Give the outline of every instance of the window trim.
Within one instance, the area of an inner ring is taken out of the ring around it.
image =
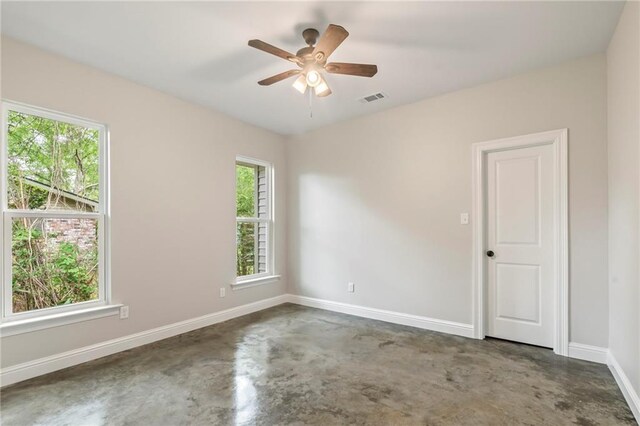
[[[3,123],[0,136],[0,205],[2,220],[0,227],[0,291],[2,295],[2,302],[0,308],[0,324],[7,325],[25,322],[32,323],[37,319],[43,322],[62,316],[76,317],[84,312],[91,312],[101,307],[116,306],[111,304],[110,259],[110,212],[109,169],[109,132],[107,124],[69,114],[5,99],[2,99],[1,111]],[[8,120],[9,110],[92,129],[99,131],[98,150],[99,196],[98,212],[18,210],[8,210],[7,192],[8,188],[7,174],[8,154]],[[16,313],[12,312],[12,269],[11,254],[12,220],[16,217],[58,218],[89,218],[97,220],[98,228],[98,292],[99,298],[95,300]],[[79,315],[70,315],[75,312]]]
[[[123,304],[114,304],[110,305],[103,305],[80,309],[73,310],[66,312],[57,312],[48,314],[48,315],[9,321],[4,322],[0,327],[0,337],[4,337],[42,330],[50,328],[106,317],[118,315]]]
[[[255,217],[240,217],[236,216],[236,231],[238,223],[242,222],[247,223],[267,223],[267,271],[255,274],[247,275],[239,277],[236,274],[233,286],[247,286],[258,281],[270,281],[273,277],[275,281],[279,277],[276,273],[275,268],[275,242],[274,197],[274,168],[273,164],[263,160],[237,154],[234,169],[239,164],[245,164],[249,166],[259,166],[265,168],[265,173],[267,189],[267,218],[258,218],[257,203],[257,199],[255,204],[256,208]],[[237,179],[234,179],[234,199],[237,200]],[[237,239],[234,259],[234,271],[237,267]],[[256,190],[256,199],[257,197],[257,188]]]

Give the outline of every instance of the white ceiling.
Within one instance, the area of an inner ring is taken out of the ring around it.
[[[605,50],[622,9],[620,2],[246,2],[10,2],[2,1],[2,33],[34,45],[220,111],[244,121],[284,134],[301,133],[330,123],[365,114]],[[295,53],[304,43],[300,34],[304,28],[315,27],[322,32],[329,23],[342,24],[351,34],[330,58],[334,61],[378,64],[379,73],[371,79],[329,74],[333,95],[323,99],[313,99],[313,118],[309,118],[309,100],[291,88],[293,78],[268,87],[257,86],[258,80],[292,68],[292,64],[247,46],[248,39],[257,38]],[[379,91],[386,93],[389,99],[363,105],[356,99]]]

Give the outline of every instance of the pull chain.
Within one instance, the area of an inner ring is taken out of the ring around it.
[[[312,100],[313,96],[312,89],[308,89],[309,95],[309,108],[310,118],[313,118],[312,104]]]

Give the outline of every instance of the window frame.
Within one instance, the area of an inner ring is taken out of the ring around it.
[[[240,217],[236,216],[236,240],[234,260],[235,279],[233,284],[237,286],[247,286],[262,281],[278,278],[275,272],[275,268],[274,237],[275,233],[274,206],[274,168],[272,163],[247,156],[237,155],[234,167],[234,199],[235,209],[237,213],[237,178],[235,166],[242,165],[264,167],[265,172],[267,199],[267,218],[258,218],[258,204],[257,177],[256,175],[255,206],[255,210],[254,217]],[[267,228],[267,243],[266,248],[267,252],[266,261],[267,271],[241,276],[237,276],[237,228],[239,223],[264,223]]]
[[[109,134],[107,125],[96,121],[43,108],[3,99],[1,111],[2,115],[2,126],[0,138],[0,188],[2,223],[0,227],[0,282],[2,303],[0,309],[0,323],[6,324],[44,317],[57,317],[78,311],[87,311],[111,305],[111,298],[109,252],[110,243],[109,220],[109,178],[108,174],[109,164]],[[19,210],[8,208],[8,177],[7,173],[8,157],[8,119],[9,111],[17,112],[93,129],[99,131],[98,148],[99,200],[96,212]],[[12,223],[14,218],[23,218],[25,217],[36,218],[95,219],[98,227],[97,239],[98,251],[98,299],[66,305],[56,306],[18,313],[13,313],[12,272]]]

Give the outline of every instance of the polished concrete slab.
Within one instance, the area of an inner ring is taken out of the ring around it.
[[[303,425],[365,424],[372,425],[562,425],[616,425],[637,424],[606,366],[556,356],[550,350],[495,340],[477,341],[320,310],[287,304],[17,384],[1,390],[2,425],[203,425],[216,424]]]

